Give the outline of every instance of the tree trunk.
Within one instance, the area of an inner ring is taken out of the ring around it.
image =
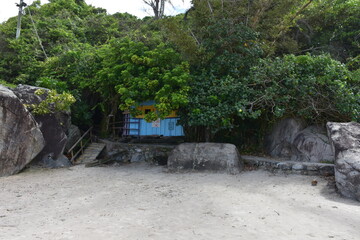
[[[205,130],[205,142],[210,142],[211,138],[211,131],[210,127],[206,127]]]
[[[112,132],[112,127],[114,127],[110,125],[110,122],[111,118],[116,116],[116,113],[118,110],[119,103],[116,96],[111,101],[110,99],[111,105],[110,103],[110,108],[105,109],[105,112],[103,112],[100,129],[100,136],[103,137],[108,137]]]
[[[163,17],[164,16],[165,2],[167,0],[143,0],[144,3],[151,7],[154,13],[155,19],[159,19]]]

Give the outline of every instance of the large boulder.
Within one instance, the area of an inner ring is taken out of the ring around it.
[[[285,158],[293,161],[314,162],[334,162],[334,155],[331,148],[328,137],[326,134],[326,130],[319,126],[312,126],[306,127],[305,122],[299,119],[287,118],[289,119],[284,119],[275,124],[270,134],[266,136],[264,148],[266,153],[275,158]]]
[[[61,112],[57,112],[41,115],[35,115],[34,117],[40,128],[45,140],[45,146],[41,152],[36,157],[32,163],[41,165],[45,167],[63,167],[70,166],[71,163],[63,154],[67,141],[67,134],[69,133],[69,129],[71,125],[71,121],[70,112],[65,111]],[[34,93],[36,90],[41,89],[45,90],[46,93],[49,89],[42,88],[26,85],[19,85],[13,90],[23,104],[29,105],[33,104],[37,105],[46,98],[46,94],[40,96]]]
[[[298,119],[288,118],[282,120],[275,124],[271,132],[265,139],[265,150],[269,155],[273,157],[288,158],[292,157],[294,151],[293,142],[297,133],[305,128],[305,123]]]
[[[43,149],[45,144],[43,136],[38,125],[28,110],[24,106],[17,96],[9,89],[0,85],[0,165],[0,176],[5,176],[17,173],[23,169],[29,162],[33,160],[38,153]]]
[[[337,187],[342,195],[349,198],[355,199],[360,201],[360,124],[355,122],[341,123],[329,122],[327,124],[328,134],[331,140],[331,144],[335,155],[335,179]]]
[[[292,145],[295,151],[293,153],[291,159],[295,161],[314,162],[327,162],[334,163],[334,154],[331,148],[328,136],[326,135],[326,131],[322,128],[318,126],[310,126],[299,132],[295,136]]]
[[[184,143],[177,146],[171,153],[168,159],[168,168],[170,171],[193,170],[198,170],[225,171],[231,174],[236,174],[240,172],[243,168],[243,162],[241,158],[235,145],[231,144],[217,143]]]

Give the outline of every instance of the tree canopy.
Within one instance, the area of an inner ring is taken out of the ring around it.
[[[22,30],[20,39],[15,40],[16,16],[0,25],[0,83],[12,86],[18,84],[31,84],[71,94],[77,99],[72,108],[73,121],[80,125],[88,125],[101,120],[101,124],[108,122],[108,116],[127,110],[136,115],[136,105],[154,99],[157,111],[149,113],[145,117],[148,122],[165,116],[177,109],[189,139],[202,141],[214,139],[219,133],[232,134],[252,122],[260,122],[265,128],[274,120],[290,116],[303,118],[314,123],[323,123],[327,121],[359,121],[360,109],[360,44],[360,2],[352,0],[251,0],[246,1],[192,0],[192,7],[183,14],[175,16],[164,16],[163,6],[171,1],[143,1],[154,9],[154,16],[141,19],[126,13],[108,14],[105,9],[93,7],[80,0],[52,0],[42,6],[38,0],[26,7],[22,21]]]

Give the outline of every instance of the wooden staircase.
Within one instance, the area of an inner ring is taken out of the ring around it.
[[[92,162],[96,160],[96,159],[104,148],[105,148],[106,144],[102,143],[93,142],[92,127],[84,133],[79,139],[65,154],[69,158],[73,165],[74,164],[79,164]]]

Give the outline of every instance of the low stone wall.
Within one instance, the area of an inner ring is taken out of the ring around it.
[[[334,176],[334,164],[322,163],[301,162],[295,161],[288,161],[284,160],[261,157],[242,155],[241,157],[243,158],[246,164],[252,166],[271,171],[272,172],[280,172],[297,174],[306,175]]]
[[[106,158],[112,161],[123,163],[136,162],[143,161],[158,165],[167,165],[168,158],[177,145],[140,144],[124,143],[114,142],[107,140],[99,140],[106,144],[106,149],[101,158]],[[246,165],[274,172],[280,172],[292,174],[311,175],[330,176],[334,176],[334,164],[324,163],[301,162],[295,161],[289,161],[286,159],[278,159],[263,157],[245,155],[241,155],[241,157],[244,161]]]
[[[135,162],[144,161],[155,164],[160,165],[167,165],[167,160],[170,153],[177,145],[170,145],[148,144],[138,144],[126,143],[114,142],[107,140],[100,140],[100,142],[105,143],[106,147],[104,155],[100,157],[109,159],[116,162]]]

